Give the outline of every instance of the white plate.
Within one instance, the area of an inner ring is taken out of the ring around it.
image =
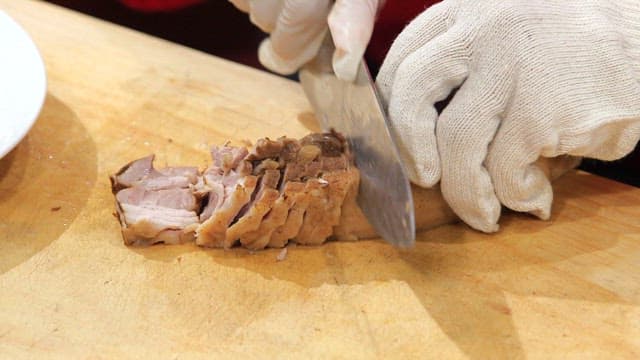
[[[46,95],[46,76],[43,62],[36,47],[27,33],[13,20],[5,13],[0,10],[0,158],[4,157],[11,150],[22,140],[34,123],[40,112]]]

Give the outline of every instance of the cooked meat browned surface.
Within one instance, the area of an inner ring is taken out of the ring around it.
[[[248,156],[247,155],[247,160],[251,161],[256,160],[260,160],[277,157],[279,156],[283,148],[284,144],[282,141],[272,140],[266,138],[264,139],[259,139],[251,150]]]
[[[310,179],[307,183],[307,188],[305,194],[309,199],[309,203],[304,213],[299,229],[294,239],[297,243],[310,245],[322,243],[326,238],[320,240],[314,237],[314,228],[320,223],[324,221],[324,210],[328,201],[327,187],[327,183],[318,179]]]
[[[348,170],[352,180],[348,185],[343,203],[343,204],[340,208],[340,217],[333,229],[333,236],[336,240],[343,241],[349,241],[358,240],[357,236],[353,234],[352,228],[353,224],[349,223],[351,219],[347,218],[345,214],[353,214],[358,213],[361,211],[358,206],[356,201],[360,179],[360,173],[354,167]]]
[[[219,169],[226,173],[232,170],[236,170],[241,162],[244,160],[248,153],[247,149],[243,147],[237,147],[227,146],[219,147],[215,146],[211,151],[212,157],[214,162],[212,167]]]
[[[315,179],[306,182],[304,191],[299,194],[297,199],[292,205],[284,224],[278,227],[273,233],[269,243],[280,244],[286,244],[288,240],[293,239],[297,236],[302,225],[305,214],[312,201],[312,195],[309,193],[320,185]]]
[[[251,200],[251,196],[257,184],[257,178],[252,175],[239,178],[238,182],[231,186],[225,186],[224,200],[220,206],[214,210],[210,218],[203,221],[199,228],[198,226],[196,244],[209,247],[228,247],[226,241],[226,233],[233,220],[243,207]]]
[[[345,153],[345,149],[346,143],[344,138],[340,135],[334,132],[329,133],[316,133],[310,134],[304,137],[300,140],[300,144],[303,146],[311,144],[319,147],[322,151],[322,155],[328,157],[335,157]]]
[[[338,225],[340,221],[341,211],[345,198],[349,190],[355,183],[359,181],[359,176],[356,171],[352,169],[323,173],[322,180],[326,181],[323,188],[325,195],[319,203],[317,208],[309,208],[305,216],[297,241],[302,244],[317,245],[323,243],[327,238],[333,234],[334,226]]]
[[[244,234],[241,238],[242,245],[250,249],[260,249],[267,246],[272,247],[283,247],[289,239],[279,242],[270,242],[272,235],[276,228],[284,224],[288,216],[290,208],[304,191],[304,183],[298,182],[288,182],[285,185],[281,195],[276,200],[268,214],[264,217],[257,230]]]
[[[265,174],[262,176],[259,188],[256,192],[255,198],[247,205],[247,210],[238,219],[233,225],[229,227],[226,234],[225,247],[228,248],[234,245],[236,241],[240,239],[243,234],[257,230],[263,218],[270,210],[273,204],[278,198],[280,194],[276,188],[281,173],[277,170],[266,170]]]
[[[290,241],[308,245],[318,245],[330,238],[351,239],[349,228],[341,225],[343,207],[355,206],[355,199],[359,182],[359,173],[354,166],[345,138],[334,132],[319,134],[311,134],[299,140],[283,137],[276,139],[259,139],[251,149],[226,145],[212,148],[212,164],[201,173],[196,167],[170,167],[157,170],[153,168],[153,155],[131,162],[110,178],[115,198],[125,244],[148,245],[160,242],[177,243],[194,240],[200,246],[230,248],[238,243],[247,248],[256,250],[268,247],[283,247]]]

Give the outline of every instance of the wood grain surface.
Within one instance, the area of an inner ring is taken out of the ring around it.
[[[555,183],[556,197],[551,221],[539,221],[523,214],[504,213],[499,234],[483,235],[459,223],[419,233],[415,249],[401,251],[377,240],[289,248],[285,260],[277,261],[280,250],[261,251],[201,249],[193,245],[128,248],[122,244],[107,176],[131,159],[156,152],[158,164],[207,164],[209,145],[225,141],[306,134],[314,124],[299,84],[40,2],[28,0],[0,0],[0,10],[6,11],[27,29],[43,54],[48,74],[48,94],[41,116],[27,138],[0,163],[0,358],[154,358],[171,359],[194,358],[465,358],[469,359],[528,358],[639,358],[640,345],[640,190],[581,172],[571,172]],[[445,214],[436,199],[420,208],[419,214]]]

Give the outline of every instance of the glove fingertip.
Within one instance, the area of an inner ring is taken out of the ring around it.
[[[550,217],[553,198],[553,191],[547,175],[543,169],[544,163],[541,162],[529,165],[525,168],[521,168],[515,165],[504,164],[498,167],[491,161],[489,161],[491,171],[495,184],[496,194],[502,203],[509,208],[515,211],[528,213],[537,217],[543,220],[548,220]],[[553,170],[548,166],[547,173]],[[504,169],[506,169],[513,169],[510,171]]]
[[[439,182],[440,178],[440,171],[434,171],[430,173],[418,172],[409,170],[409,177],[413,183],[421,187],[430,188],[434,186]]]
[[[499,226],[497,223],[497,219],[494,221],[487,219],[480,219],[474,218],[476,219],[463,219],[464,222],[474,229],[486,233],[494,233],[499,230]]]
[[[531,214],[537,217],[542,220],[549,220],[550,218],[550,209],[535,209],[535,210],[528,212]]]
[[[249,0],[229,0],[237,9],[246,13],[248,13],[250,10]]]
[[[349,81],[353,81],[356,77],[360,61],[363,56],[372,34],[375,15],[377,8],[377,1],[369,2],[353,2],[337,1],[329,15],[327,21],[336,49],[333,59],[334,70],[338,78]]]
[[[333,55],[333,68],[336,75],[339,79],[351,82],[355,80],[357,76],[358,71],[360,64],[360,58],[352,55],[352,54],[345,53],[338,49],[337,48]]]
[[[406,150],[403,152],[401,148],[401,158],[410,181],[417,186],[424,188],[430,188],[436,185],[440,181],[441,175],[441,171],[439,161],[437,157],[427,158],[423,156],[414,156],[406,154]]]
[[[502,208],[500,202],[493,196],[485,196],[479,195],[477,191],[472,193],[462,190],[458,187],[453,191],[447,186],[443,186],[443,195],[455,213],[467,224],[474,229],[486,233],[493,233],[499,230],[498,221],[500,217]]]
[[[275,24],[273,23],[269,23],[265,22],[254,13],[250,13],[249,16],[251,23],[255,25],[257,27],[262,31],[266,33],[270,33],[274,30],[275,26]]]
[[[537,203],[533,209],[530,213],[542,220],[549,220],[551,215],[551,211],[553,200],[553,192],[551,184],[547,178],[539,172],[540,181],[543,185],[542,189],[540,189],[537,198]]]
[[[263,41],[260,45],[258,51],[258,57],[261,64],[268,69],[282,75],[289,75],[295,73],[299,67],[299,65],[285,60],[278,56],[274,50],[270,39],[268,38]]]

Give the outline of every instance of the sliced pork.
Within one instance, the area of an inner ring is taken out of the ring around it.
[[[251,164],[244,160],[248,153],[246,148],[225,146],[212,149],[213,165],[204,172],[205,184],[209,183],[212,190],[208,194],[208,202],[205,208],[204,215],[211,215],[201,217],[202,224],[198,227],[196,243],[201,246],[214,247],[231,247],[227,243],[227,231],[232,222],[245,205],[249,203],[258,182],[258,177],[251,175]]]
[[[353,169],[340,170],[328,172],[323,175],[320,181],[323,186],[320,191],[316,191],[315,195],[317,199],[312,203],[316,206],[311,206],[307,209],[302,226],[295,240],[300,244],[317,245],[322,243],[333,234],[335,226],[339,225],[342,207],[347,194],[352,187],[359,182],[359,173]]]
[[[307,245],[318,244],[325,241],[326,237],[321,240],[317,239],[314,230],[316,226],[325,221],[324,216],[324,209],[326,208],[328,201],[327,182],[316,179],[309,179],[306,193],[304,195],[308,197],[308,204],[302,217],[299,229],[295,229],[297,233],[294,238],[297,243]]]
[[[281,173],[277,170],[274,169],[270,170],[266,170],[261,179],[260,185],[252,202],[248,204],[246,210],[232,226],[227,230],[225,247],[233,246],[237,240],[242,240],[241,237],[245,234],[257,230],[264,217],[271,209],[273,204],[280,196],[280,192],[276,190]]]
[[[269,158],[274,158],[279,156],[282,151],[285,144],[280,140],[271,140],[267,138],[263,139],[259,139],[249,153],[246,159],[250,161],[255,160],[261,160]]]
[[[197,182],[198,168],[185,167],[154,170],[153,165],[153,156],[149,156],[130,163],[115,175],[111,177],[112,189],[116,199],[118,218],[121,224],[122,233],[125,243],[129,245],[149,245],[159,242],[174,244],[195,240],[195,230],[199,224],[198,213],[200,209],[199,201],[190,188]]]
[[[116,195],[116,200],[121,204],[127,204],[143,206],[155,206],[176,209],[182,209],[194,212],[198,210],[198,204],[195,197],[190,189],[186,188],[178,188],[155,190],[149,190],[141,186],[135,186],[130,188],[126,188],[120,191]]]
[[[354,168],[352,168],[348,170],[351,177],[351,182],[347,184],[346,193],[343,204],[340,208],[339,219],[333,229],[333,238],[340,241],[354,241],[359,239],[355,234],[356,231],[353,219],[354,214],[360,214],[360,218],[364,218],[364,216],[356,201],[360,179],[360,173]],[[329,216],[338,216],[337,211],[335,211]],[[336,218],[331,218],[333,222]]]
[[[354,165],[345,139],[335,132],[320,134],[311,134],[299,140],[283,137],[276,139],[260,139],[250,149],[226,145],[212,148],[212,164],[201,172],[196,167],[171,167],[157,170],[153,168],[153,155],[131,162],[111,177],[112,189],[115,195],[123,236],[127,244],[148,245],[160,242],[177,243],[194,240],[200,246],[230,248],[238,243],[247,248],[255,250],[267,247],[284,247],[290,240],[305,245],[318,245],[330,238],[350,239],[349,228],[341,226],[343,208],[354,205],[360,176]]]
[[[274,231],[270,240],[269,244],[274,244],[278,247],[286,245],[289,239],[293,239],[298,235],[308,208],[312,203],[315,191],[321,188],[322,184],[315,179],[306,182],[305,187],[303,192],[299,194],[296,200],[292,205],[284,224],[280,226]]]
[[[240,239],[242,245],[250,249],[261,249],[267,246],[272,247],[284,247],[289,239],[283,239],[277,242],[275,240],[271,241],[273,232],[285,223],[289,215],[289,211],[294,203],[303,195],[305,183],[300,182],[287,182],[284,186],[281,196],[276,199],[267,215],[265,216],[256,230],[244,234]]]

